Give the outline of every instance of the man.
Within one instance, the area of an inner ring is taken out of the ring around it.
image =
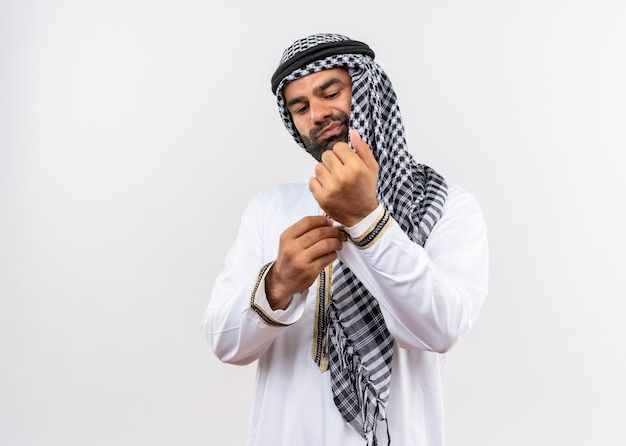
[[[442,445],[444,441],[442,374],[446,352],[465,334],[475,321],[487,292],[488,256],[485,224],[479,207],[471,195],[446,181],[431,168],[416,163],[408,151],[395,94],[386,73],[374,61],[374,52],[365,44],[337,34],[318,34],[296,41],[285,52],[271,81],[282,119],[294,139],[318,161],[311,180],[280,185],[256,196],[244,213],[238,236],[227,256],[225,268],[217,278],[205,317],[205,333],[216,355],[224,362],[242,365],[258,360],[257,384],[248,437],[248,445],[382,445]]]

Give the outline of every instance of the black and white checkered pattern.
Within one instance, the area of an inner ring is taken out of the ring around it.
[[[284,84],[312,73],[336,67],[346,67],[352,78],[352,95],[350,126],[357,129],[364,140],[371,148],[380,166],[377,191],[378,199],[411,239],[423,246],[435,224],[441,216],[447,195],[447,186],[444,179],[428,166],[417,164],[407,149],[403,125],[394,90],[385,72],[370,56],[361,54],[342,54],[339,49],[337,54],[307,64],[283,78],[279,84],[276,93],[280,116],[287,129],[301,147],[305,148],[286,107],[282,92]],[[376,426],[379,420],[386,420],[385,408],[388,399],[394,341],[386,326],[378,303],[347,266],[342,264],[333,272],[332,297],[328,315],[328,334],[330,342],[330,369],[334,400],[344,419],[371,444],[376,444]],[[284,52],[279,65],[284,65],[300,53],[316,45],[332,42],[351,41],[348,37],[336,34],[317,34],[297,41]]]

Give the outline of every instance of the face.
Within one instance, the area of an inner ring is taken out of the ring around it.
[[[344,68],[333,68],[310,74],[286,84],[283,88],[283,96],[296,128],[308,152],[319,161],[323,152],[332,148],[335,143],[341,141],[348,142],[349,118],[351,104],[352,86],[351,77]]]

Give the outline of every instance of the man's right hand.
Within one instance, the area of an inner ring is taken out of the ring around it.
[[[265,282],[265,290],[269,304],[274,310],[287,308],[295,294],[309,288],[323,269],[337,258],[336,251],[342,249],[342,244],[346,239],[345,234],[337,228],[332,226],[332,221],[322,216],[309,216],[303,218],[288,228],[281,234],[277,259],[268,272]]]

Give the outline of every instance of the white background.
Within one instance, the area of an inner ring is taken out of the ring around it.
[[[473,331],[451,352],[445,374],[448,446],[626,445],[626,337],[624,155],[626,147],[626,2],[605,0],[288,2],[275,0],[241,2],[117,0],[102,1],[2,0],[0,4],[0,444],[4,446],[165,445],[243,445],[254,377],[254,366],[240,368],[217,362],[203,336],[202,318],[213,284],[247,201],[262,187],[311,175],[314,161],[294,144],[280,123],[268,81],[284,48],[297,38],[316,32],[339,32],[369,43],[397,89],[412,153],[479,198],[489,227],[492,286],[482,314]]]

